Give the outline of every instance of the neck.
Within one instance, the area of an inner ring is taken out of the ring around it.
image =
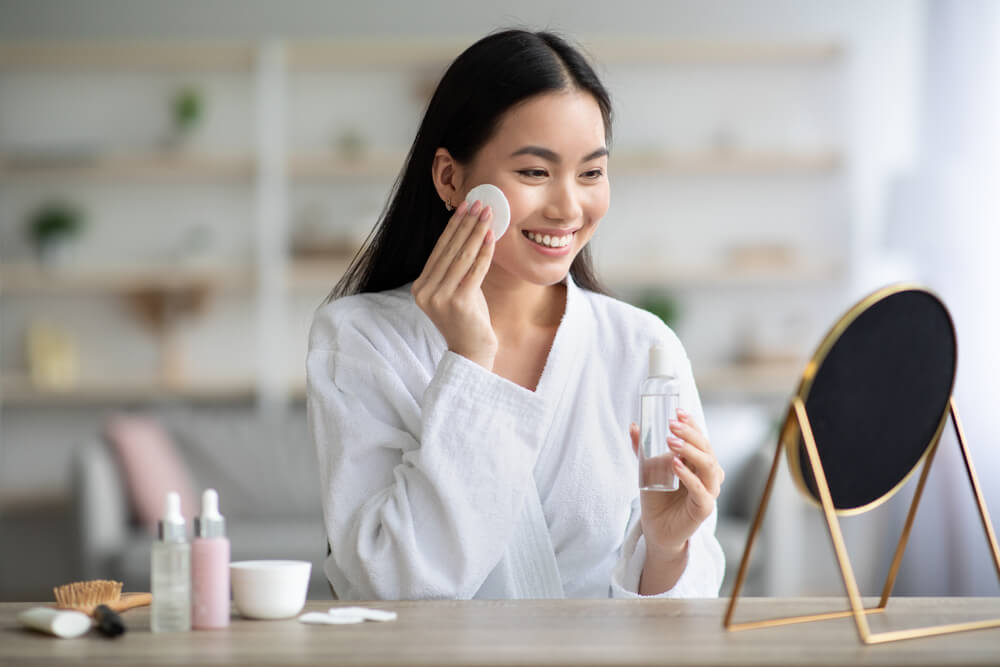
[[[502,337],[517,336],[519,332],[541,327],[557,327],[565,311],[566,299],[566,288],[563,284],[545,285],[538,285],[522,281],[513,281],[501,280],[488,274],[483,282],[482,289],[488,305],[494,330]]]

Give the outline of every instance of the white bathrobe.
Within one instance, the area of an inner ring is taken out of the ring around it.
[[[341,298],[318,309],[312,326],[307,363],[309,417],[317,448],[325,524],[331,552],[324,571],[341,599],[388,599],[636,596],[646,551],[639,520],[637,465],[627,427],[639,418],[639,388],[647,373],[649,347],[657,342],[666,346],[682,381],[681,404],[704,429],[703,413],[686,354],[675,334],[656,317],[622,302],[579,288],[567,277],[567,306],[537,388],[533,393],[448,350],[442,335],[414,302],[408,285],[391,291]],[[668,597],[716,597],[723,577],[724,557],[715,536],[715,511],[689,540],[688,565]]]

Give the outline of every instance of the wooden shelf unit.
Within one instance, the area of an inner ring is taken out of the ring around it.
[[[395,152],[365,154],[353,159],[344,158],[331,151],[325,154],[295,154],[289,158],[289,176],[291,181],[303,183],[351,182],[369,180],[391,180],[399,173],[406,158],[406,150],[393,151]]]
[[[243,184],[260,194],[262,158],[250,137],[246,153],[219,154],[161,150],[154,147],[60,154],[0,154],[0,181],[15,185],[26,182],[125,184]],[[0,75],[9,72],[159,72],[168,73],[232,72],[251,81],[262,74],[262,55],[271,41],[74,42],[0,42]],[[599,63],[647,66],[726,65],[763,65],[820,66],[838,61],[844,54],[836,40],[787,41],[743,41],[723,38],[691,40],[620,36],[582,36],[578,41]],[[137,290],[170,291],[194,288],[262,290],[256,267],[102,269],[83,267],[48,273],[30,265],[0,265],[0,295],[99,292],[124,295]],[[677,153],[625,148],[612,152],[611,168],[615,174],[678,176],[829,174],[841,168],[843,157],[834,149],[801,150],[766,149]],[[422,75],[441,68],[475,39],[467,38],[300,40],[273,41],[283,49],[283,76],[305,71],[404,67]],[[611,284],[687,288],[817,284],[841,278],[846,270],[833,264],[798,265],[753,269],[713,266],[666,267],[661,264],[640,264],[626,267],[605,267],[602,274]],[[232,400],[256,396],[254,381],[169,385],[158,381],[85,385],[63,392],[35,388],[27,379],[0,378],[0,404],[34,405],[139,400]],[[401,168],[407,151],[404,147],[348,160],[333,152],[285,154],[283,186],[392,180]],[[778,366],[735,365],[700,374],[704,393],[746,392],[773,393],[789,374]],[[279,275],[287,293],[329,290],[346,268],[350,258],[307,260],[285,257],[280,273],[264,270],[263,277]]]
[[[126,293],[138,291],[175,291],[193,289],[246,289],[252,287],[254,274],[252,268],[228,267],[185,268],[173,266],[104,268],[90,267],[46,269],[36,264],[24,264],[0,266],[0,293],[68,293],[91,292]]]
[[[614,285],[636,287],[730,287],[776,285],[794,285],[820,283],[834,280],[843,275],[843,269],[835,263],[793,264],[785,266],[757,267],[744,267],[720,265],[671,265],[665,261],[661,263],[641,262],[630,265],[603,267],[601,272],[602,278]]]
[[[256,397],[257,390],[253,379],[231,380],[191,380],[175,384],[169,384],[153,379],[128,379],[106,380],[101,382],[83,381],[67,387],[40,387],[24,376],[7,375],[0,378],[0,405],[28,407],[33,406],[60,405],[73,406],[77,405],[126,404],[172,401],[224,402],[249,401]]]
[[[683,175],[817,173],[828,172],[840,167],[840,156],[834,151],[735,151],[708,151],[681,153],[657,152],[625,152],[613,154],[609,159],[609,170],[632,173],[644,171]]]
[[[0,155],[0,179],[16,182],[41,181],[45,182],[68,181],[90,183],[119,183],[130,184],[147,182],[192,184],[205,183],[237,183],[250,184],[254,180],[256,165],[252,155],[227,155],[199,154],[180,151],[149,151],[145,152],[93,154],[41,155]]]
[[[653,37],[599,37],[580,40],[584,47],[599,61],[607,63],[647,63],[651,65],[682,64],[766,64],[802,65],[828,63],[836,60],[842,56],[842,48],[837,40],[823,39],[805,41],[787,40],[762,41],[758,40],[714,39],[660,39]]]
[[[790,40],[754,41],[726,39],[670,39],[626,36],[616,37],[582,36],[577,40],[597,61],[609,63],[690,64],[694,63],[719,64],[808,64],[829,62],[841,57],[842,51],[839,42],[832,40],[794,41]],[[403,62],[413,66],[444,66],[476,39],[473,35],[462,39],[446,37],[436,39],[416,38],[345,39],[336,41],[294,41],[289,44],[288,60],[290,68],[302,70],[353,67],[396,65]]]
[[[71,293],[88,292],[129,293],[137,291],[178,291],[190,289],[229,290],[252,289],[255,278],[251,268],[231,268],[180,269],[167,267],[123,270],[90,268],[46,270],[33,265],[0,267],[0,293]],[[843,273],[837,264],[796,265],[752,268],[731,267],[723,265],[670,265],[665,261],[661,263],[648,262],[631,265],[599,267],[602,278],[614,285],[630,287],[711,287],[807,284],[835,280]],[[348,267],[352,257],[346,255],[329,258],[297,259],[289,262],[286,273],[286,286],[291,290],[309,290],[332,287]]]
[[[0,406],[39,407],[52,405],[81,406],[187,401],[218,403],[253,401],[257,395],[257,389],[252,379],[220,381],[210,380],[192,380],[176,385],[170,385],[154,380],[127,380],[105,381],[101,383],[84,382],[65,388],[38,387],[24,376],[0,376]],[[710,368],[696,372],[696,379],[701,397],[758,400],[780,399],[789,395],[795,390],[804,366],[797,363],[783,361],[764,363],[737,363]],[[291,381],[287,392],[290,398],[301,402],[305,397],[305,384],[300,381]]]
[[[200,40],[190,41],[144,41],[29,41],[0,41],[0,71],[29,70],[86,70],[119,71],[151,70],[171,72],[210,71],[251,71],[256,62],[256,47],[253,43],[237,41],[217,42]]]
[[[236,40],[224,41],[203,40],[30,42],[14,40],[0,43],[0,70],[49,69],[69,69],[193,71],[215,70],[248,71],[254,67],[257,57],[257,42]],[[689,64],[693,63],[804,64],[829,62],[842,56],[842,47],[832,39],[800,40],[670,39],[630,36],[583,36],[576,40],[598,60],[611,63]],[[476,39],[475,34],[459,38],[451,36],[358,38],[331,40],[286,39],[289,68],[295,70],[374,66],[394,66],[404,63],[410,66],[445,65]]]
[[[256,176],[256,163],[252,155],[222,155],[174,153],[165,151],[97,155],[29,156],[0,155],[0,178],[12,182],[53,182],[68,181],[90,183],[252,184]],[[735,152],[706,151],[681,154],[621,151],[612,154],[608,167],[615,173],[661,173],[667,175],[778,174],[830,172],[840,166],[840,156],[834,151],[797,152],[781,151]],[[406,150],[364,155],[352,159],[340,157],[332,151],[327,154],[294,154],[288,161],[289,180],[299,183],[327,183],[384,180],[389,181],[398,175],[406,157]]]
[[[326,258],[297,259],[289,264],[287,275],[287,285],[289,289],[300,291],[323,291],[328,292],[340,278],[348,268],[352,257],[348,256],[338,256]]]
[[[764,362],[740,362],[697,370],[695,376],[699,393],[702,397],[734,399],[769,400],[787,399],[796,390],[807,360],[800,361],[784,360]]]

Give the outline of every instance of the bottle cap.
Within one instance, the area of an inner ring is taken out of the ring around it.
[[[510,210],[509,203],[502,191],[496,186],[489,184],[481,184],[471,189],[465,198],[470,206],[477,200],[482,202],[483,206],[490,206],[492,210],[492,217],[491,224],[494,234],[494,241],[499,240],[507,230],[510,220]]]
[[[178,493],[171,491],[166,496],[164,517],[158,522],[158,530],[160,541],[177,542],[182,542],[186,541],[186,532],[185,521],[181,513],[180,497]]]
[[[666,348],[661,345],[653,345],[649,351],[649,377],[653,377],[664,376],[671,377],[675,376],[672,364],[668,356]]]
[[[206,489],[202,495],[201,515],[195,518],[194,529],[196,537],[206,538],[221,537],[225,536],[225,519],[218,511],[218,494],[215,489]]]

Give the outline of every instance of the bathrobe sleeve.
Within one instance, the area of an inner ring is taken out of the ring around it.
[[[307,359],[308,412],[318,454],[325,524],[332,552],[325,569],[338,596],[344,599],[472,598],[501,557],[520,511],[541,444],[547,407],[537,395],[451,352],[445,352],[433,369],[421,362],[414,336],[395,327],[390,314],[358,307],[359,296],[324,306],[314,322]]]
[[[725,565],[724,554],[715,535],[717,516],[717,507],[689,539],[687,565],[674,587],[654,597],[687,598],[717,598],[723,580]],[[645,597],[638,594],[639,584],[646,557],[646,546],[640,523],[641,513],[640,500],[638,496],[632,501],[632,509],[621,554],[612,572],[611,597]],[[691,414],[704,433],[708,434],[701,405],[690,364],[685,355],[682,376],[681,402],[684,409]]]

